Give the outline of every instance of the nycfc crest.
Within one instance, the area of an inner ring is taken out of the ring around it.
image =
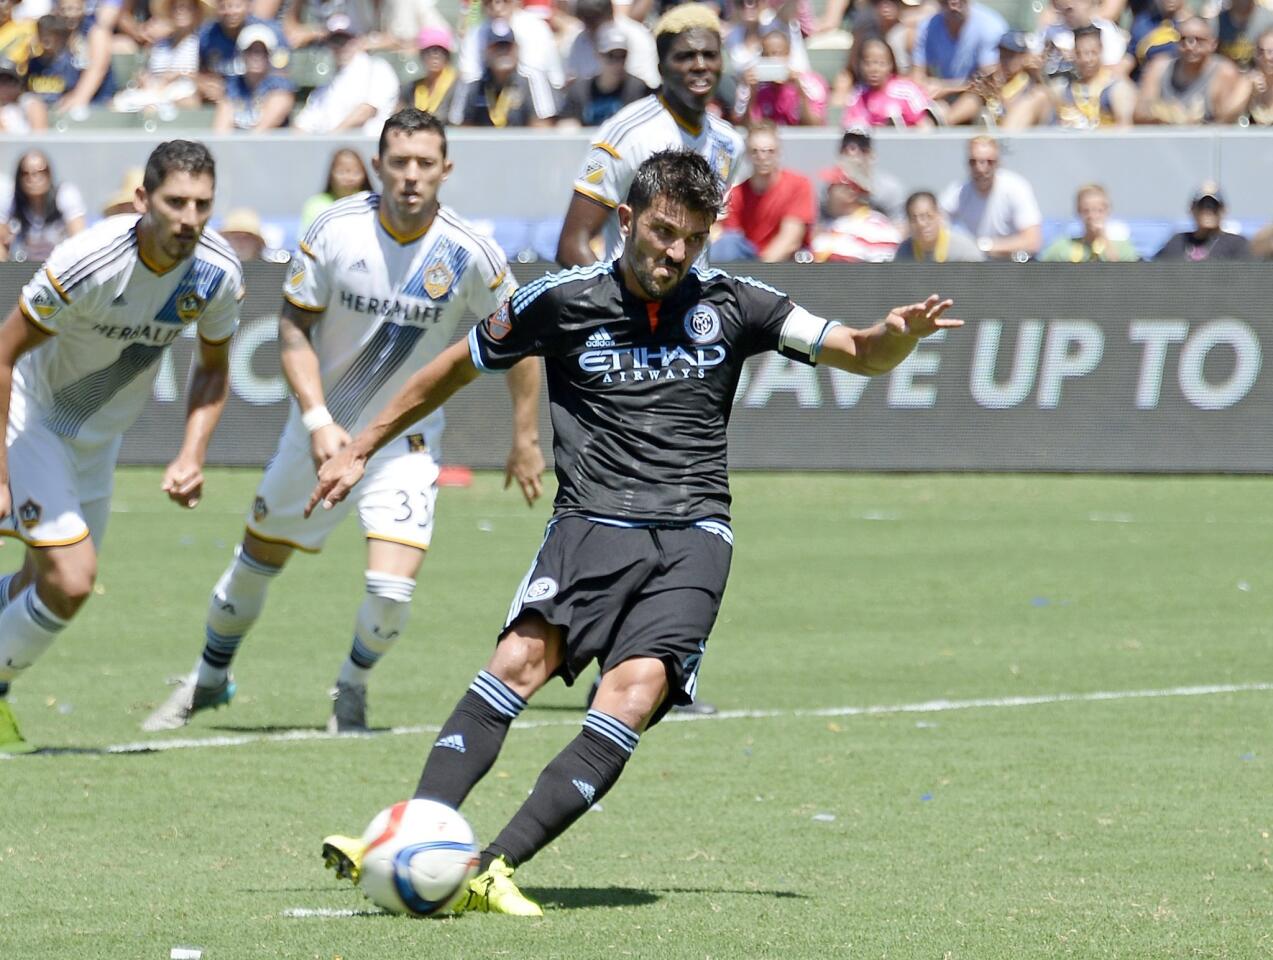
[[[449,292],[454,281],[454,276],[450,268],[444,263],[439,261],[426,268],[423,275],[424,287],[427,294],[434,300],[441,299]]]
[[[529,603],[548,599],[556,595],[558,591],[558,585],[555,580],[549,577],[541,577],[530,583],[524,594],[524,601]]]
[[[684,325],[687,336],[696,344],[706,344],[711,343],[719,339],[721,334],[721,322],[719,314],[710,304],[700,303],[690,309],[685,316]]]
[[[206,300],[193,291],[180,297],[176,304],[176,311],[179,318],[184,322],[190,322],[197,319],[203,311],[206,304]]]

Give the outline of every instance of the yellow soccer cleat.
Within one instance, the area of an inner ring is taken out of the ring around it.
[[[0,753],[15,754],[25,754],[34,752],[37,748],[24,739],[20,731],[10,706],[6,700],[0,700]]]
[[[354,885],[358,883],[361,873],[362,860],[366,852],[366,844],[359,838],[337,835],[330,835],[324,839],[322,846],[322,855],[327,868],[334,869],[338,878],[349,879]]]
[[[500,857],[494,860],[487,870],[470,881],[467,896],[458,901],[452,911],[457,914],[465,912],[482,912],[531,917],[543,917],[543,910],[539,905],[524,895],[512,880],[514,868],[508,866],[504,858]]]

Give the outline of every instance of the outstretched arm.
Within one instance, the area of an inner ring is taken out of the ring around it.
[[[508,374],[508,387],[513,407],[513,444],[506,465],[505,490],[516,480],[528,505],[532,506],[542,493],[541,476],[545,468],[545,461],[539,445],[538,428],[538,400],[540,389],[540,360],[528,356],[512,367]]]
[[[817,361],[852,373],[871,376],[889,372],[910,355],[919,340],[940,330],[961,327],[964,321],[945,317],[945,313],[954,302],[932,294],[923,302],[893,308],[881,322],[865,329],[836,326],[828,332],[817,353]]]
[[[204,478],[202,470],[210,440],[224,408],[228,396],[230,341],[211,343],[200,339],[198,361],[191,375],[184,440],[179,455],[167,466],[161,488],[173,501],[186,508],[193,508],[200,502]]]
[[[471,358],[467,338],[453,344],[409,379],[374,420],[337,454],[323,464],[318,474],[318,482],[311,496],[305,512],[308,517],[320,502],[327,510],[341,501],[362,477],[367,460],[387,443],[416,421],[439,407],[451,396],[478,376],[478,371]]]

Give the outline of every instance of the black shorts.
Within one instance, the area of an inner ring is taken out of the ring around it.
[[[710,521],[707,527],[618,527],[569,515],[550,521],[545,540],[512,602],[502,638],[523,614],[534,611],[562,630],[566,646],[565,661],[558,672],[568,686],[596,659],[603,672],[635,656],[662,659],[668,674],[669,696],[650,722],[654,723],[674,704],[693,703],[700,663],[723,596],[732,557],[732,535],[724,524]]]

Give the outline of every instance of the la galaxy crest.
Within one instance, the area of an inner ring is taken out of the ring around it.
[[[17,513],[19,520],[25,529],[29,530],[36,526],[39,522],[42,514],[42,508],[40,504],[29,498],[18,507]]]
[[[426,267],[423,273],[423,284],[425,291],[431,299],[438,300],[443,299],[450,291],[455,279],[454,274],[449,266],[444,262],[439,260]]]
[[[193,291],[184,294],[178,298],[176,305],[176,312],[180,320],[187,323],[198,319],[205,307],[207,302],[205,298]]]
[[[718,177],[722,185],[728,185],[733,166],[733,159],[727,143],[713,137],[711,151],[708,159],[711,167]]]

